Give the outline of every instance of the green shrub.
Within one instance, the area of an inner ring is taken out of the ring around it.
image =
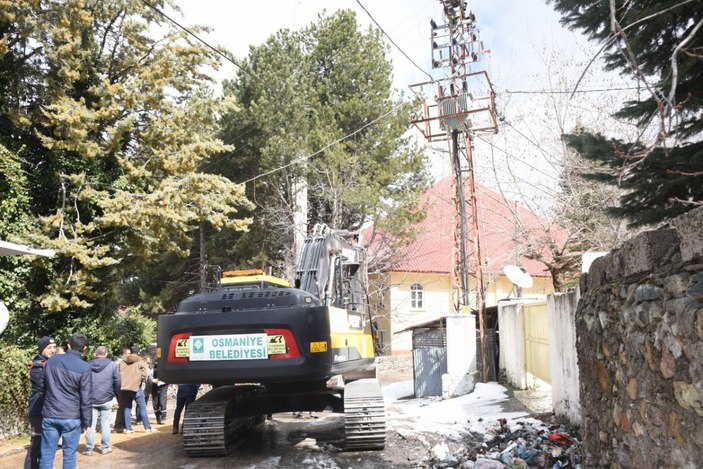
[[[0,389],[0,417],[0,440],[25,434],[29,431],[27,410],[29,394],[31,389],[28,370],[34,351],[19,348],[0,340]]]
[[[120,355],[124,346],[138,345],[144,350],[148,344],[156,341],[156,321],[153,319],[131,308],[125,315],[117,315],[110,321],[106,323],[104,332],[105,342],[102,344],[92,343],[95,345],[106,345],[115,358]]]

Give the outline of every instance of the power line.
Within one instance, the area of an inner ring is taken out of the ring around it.
[[[368,127],[374,124],[380,120],[396,111],[403,103],[397,103],[391,110],[383,114],[352,132],[326,145],[322,148],[314,153],[297,158],[289,163],[260,174],[242,182],[241,184],[245,184],[253,181],[259,178],[270,175],[300,162],[304,161],[317,155],[334,145],[343,141],[353,136]]]
[[[359,5],[369,17],[373,22],[388,39],[392,45],[396,47],[398,51],[402,53],[414,66],[424,74],[429,77],[432,82],[434,82],[434,78],[405,53],[385,31],[381,26],[371,14],[363,5],[360,0],[356,0]]]
[[[476,137],[493,148],[503,153],[507,156],[511,158],[515,161],[529,168],[554,180],[559,180],[556,176],[551,175],[542,169],[536,167],[519,158],[508,151],[496,145],[492,142],[478,135]]]
[[[518,129],[505,119],[504,123],[512,128],[517,134],[521,136],[539,150],[549,156],[553,160],[554,164],[558,164],[559,159],[546,150],[541,146]],[[552,164],[552,162],[549,163]]]
[[[204,45],[229,62],[233,64],[241,70],[257,80],[261,80],[255,74],[240,64],[227,54],[226,54],[219,49],[211,45],[203,39],[173,19],[157,7],[146,0],[141,0],[143,4],[149,7],[186,33]]]
[[[265,176],[269,175],[317,155],[330,147],[347,139],[355,135],[364,129],[377,122],[381,119],[395,112],[402,103],[398,103],[388,112],[377,117],[377,118],[335,141],[328,144],[319,150],[309,155],[298,158],[287,164],[258,175],[243,182],[240,184],[245,184]],[[194,33],[170,17],[168,15],[146,0],[140,0],[147,6],[152,9],[185,32],[197,40],[226,60],[230,62],[255,79],[260,81],[260,78],[226,54],[214,47]],[[412,62],[412,61],[392,40],[371,16],[359,1],[359,4],[367,13],[391,42]],[[433,78],[413,62],[413,64],[432,79]]]
[[[591,89],[583,90],[574,90],[570,91],[564,90],[510,90],[506,89],[504,92],[507,94],[566,94],[581,93],[604,92],[616,91],[637,90],[641,87],[614,87],[612,88]]]

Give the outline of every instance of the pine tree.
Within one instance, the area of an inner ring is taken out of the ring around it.
[[[203,224],[214,230],[244,230],[250,222],[239,211],[248,207],[242,187],[221,176],[202,173],[198,170],[209,155],[228,149],[216,136],[218,116],[229,109],[229,103],[212,97],[209,78],[202,73],[206,66],[218,67],[217,55],[165,21],[159,13],[137,0],[86,0],[4,1],[0,4],[0,76],[9,80],[0,85],[0,141],[11,151],[22,155],[31,207],[39,228],[24,235],[58,252],[45,276],[47,285],[38,297],[43,311],[70,311],[95,315],[111,313],[119,302],[150,301],[163,290],[169,279],[147,279],[160,282],[161,288],[144,292],[141,286],[151,269],[173,256],[186,257],[191,249],[193,236]],[[125,299],[128,290],[136,293]]]
[[[556,10],[562,14],[562,23],[574,29],[582,30],[591,39],[604,45],[605,68],[634,76],[642,86],[643,94],[641,99],[625,102],[616,117],[630,120],[638,126],[643,137],[634,142],[620,140],[584,130],[565,136],[567,143],[586,158],[604,163],[612,170],[608,173],[591,173],[586,177],[620,185],[625,191],[618,206],[611,208],[612,213],[627,218],[634,227],[651,224],[672,218],[703,203],[703,144],[700,137],[703,130],[703,60],[703,7],[700,2],[665,0],[654,2],[644,0],[604,2],[583,2],[575,0],[553,0]]]
[[[242,237],[219,244],[238,247],[229,251],[230,259],[242,267],[261,262],[281,267],[280,273],[289,275],[295,260],[292,251],[297,190],[303,185],[307,186],[308,223],[325,223],[334,228],[357,229],[367,220],[383,218],[388,227],[402,225],[398,219],[411,220],[422,213],[415,209],[416,198],[427,186],[427,175],[422,154],[403,135],[407,129],[412,105],[393,98],[391,67],[379,30],[361,31],[353,11],[340,11],[330,16],[321,16],[318,21],[299,31],[280,31],[260,46],[252,47],[238,76],[225,84],[225,94],[236,100],[239,106],[223,118],[223,140],[235,147],[234,153],[220,157],[211,170],[239,181],[252,179],[247,186],[248,197],[257,204],[252,231]]]

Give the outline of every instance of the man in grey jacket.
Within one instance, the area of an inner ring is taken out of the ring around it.
[[[98,415],[100,419],[101,433],[101,451],[103,455],[113,452],[110,446],[110,424],[113,398],[118,395],[121,387],[121,380],[119,371],[116,363],[107,357],[107,348],[103,346],[98,346],[95,351],[95,358],[89,362],[92,374],[93,390],[92,422],[91,431],[85,436],[86,448],[82,454],[86,456],[92,456],[93,452]]]

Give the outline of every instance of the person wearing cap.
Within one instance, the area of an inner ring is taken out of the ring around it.
[[[24,469],[38,469],[39,464],[41,444],[42,412],[44,397],[44,369],[47,360],[55,354],[56,348],[56,343],[53,337],[44,336],[38,340],[38,353],[33,358],[29,373],[31,386],[31,390],[28,407],[28,412],[31,430],[30,444],[25,458]]]
[[[91,431],[92,413],[92,374],[90,365],[81,358],[87,347],[87,338],[83,333],[72,334],[68,344],[68,349],[65,354],[55,355],[48,360],[45,367],[44,393],[40,469],[52,469],[59,438],[63,438],[62,450],[63,454],[63,469],[76,469],[76,452],[81,433],[87,434]]]

